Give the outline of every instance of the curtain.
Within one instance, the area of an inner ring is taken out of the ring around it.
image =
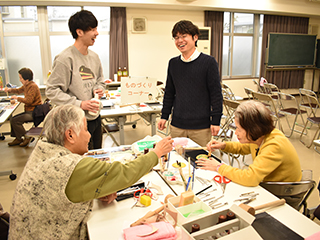
[[[207,27],[211,27],[211,54],[216,60],[218,62],[220,75],[220,79],[222,79],[222,66],[223,46],[223,30],[224,12],[210,11],[205,11],[205,21],[204,25]]]
[[[304,74],[305,70],[283,70],[265,71],[265,65],[266,49],[268,45],[268,35],[270,32],[287,33],[294,33],[307,34],[308,32],[309,18],[301,17],[278,16],[272,15],[264,15],[262,42],[261,64],[260,71],[260,76],[266,78],[268,82],[272,83],[276,85],[281,89],[294,88],[298,88],[303,87],[304,79]]]
[[[128,63],[128,49],[127,30],[126,7],[110,7],[110,42],[109,49],[110,53],[109,60],[109,78],[113,79],[114,76],[117,72],[119,67],[124,68],[125,66],[129,72]]]

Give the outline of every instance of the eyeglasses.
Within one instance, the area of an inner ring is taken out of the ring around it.
[[[188,36],[188,34],[182,34],[184,35],[176,36],[173,38],[174,41],[178,41],[181,37],[182,40],[185,40]]]

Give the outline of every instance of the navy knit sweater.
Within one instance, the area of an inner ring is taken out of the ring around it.
[[[190,62],[185,62],[180,59],[180,56],[172,58],[169,62],[163,105],[162,114],[161,118],[168,120],[171,110],[173,110],[171,125],[183,129],[201,129],[208,128],[212,125],[219,126],[222,114],[222,108],[223,98],[222,96],[218,65],[214,57],[201,53],[198,58]]]

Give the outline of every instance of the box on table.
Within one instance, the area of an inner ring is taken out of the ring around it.
[[[180,197],[181,196],[176,196],[178,197],[173,197],[168,199],[168,207],[169,209],[178,213],[177,218],[177,224],[182,224],[185,222],[200,216],[204,216],[204,215],[212,213],[212,209],[207,204],[203,202],[197,197],[194,198],[194,203],[192,204],[187,205],[179,207]],[[200,210],[203,213],[199,213]]]
[[[182,232],[182,239],[198,240],[203,239],[211,239],[208,237],[214,236],[221,233],[225,234],[228,230],[236,228],[237,230],[231,233],[221,237],[219,239],[227,240],[228,239],[238,239],[263,240],[260,236],[254,229],[251,225],[255,218],[255,217],[236,205],[231,205],[230,209],[224,210],[219,212],[204,216],[200,216],[189,221],[185,222],[181,224]],[[226,215],[230,210],[235,214],[236,218],[222,223],[217,224],[220,215]],[[200,225],[200,230],[196,232],[191,233],[192,225],[196,223]]]

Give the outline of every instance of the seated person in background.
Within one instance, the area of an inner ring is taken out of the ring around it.
[[[33,80],[33,73],[31,69],[27,68],[23,68],[18,71],[19,75],[19,80],[24,85],[19,88],[5,88],[4,91],[8,93],[12,93],[19,94],[24,93],[24,97],[18,97],[15,95],[11,96],[11,99],[14,99],[25,104],[24,108],[25,112],[18,114],[11,118],[10,122],[11,128],[11,136],[16,138],[11,142],[7,144],[10,146],[20,145],[22,148],[28,145],[31,139],[24,137],[26,132],[23,126],[24,123],[33,121],[32,113],[35,107],[42,104],[40,90],[37,84]]]
[[[95,198],[102,198],[109,203],[116,199],[116,191],[129,187],[156,166],[159,158],[172,150],[173,140],[169,137],[163,139],[157,143],[155,149],[147,154],[125,164],[116,161],[111,163],[88,157],[82,155],[88,151],[88,143],[91,136],[87,129],[87,124],[83,109],[69,104],[59,106],[51,110],[47,115],[44,121],[44,128],[46,132],[46,140],[40,140],[30,156],[17,185],[10,213],[9,239],[38,239],[40,235],[42,239],[88,239],[86,225]]]
[[[214,140],[208,143],[207,148],[212,150],[219,149],[225,152],[236,154],[246,155],[251,153],[253,162],[247,169],[240,169],[225,164],[221,164],[217,161],[213,159],[206,160],[201,158],[197,162],[203,169],[215,171],[236,183],[246,186],[256,186],[263,181],[274,181],[293,182],[300,181],[302,176],[299,158],[295,149],[286,136],[280,130],[275,129],[270,110],[261,103],[254,101],[245,101],[239,105],[235,112],[235,123],[237,128],[235,132],[239,142],[218,142]]]

